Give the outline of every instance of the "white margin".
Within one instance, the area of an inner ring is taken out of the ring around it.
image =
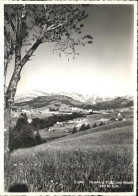
[[[72,0],[60,0],[38,1],[8,1],[0,0],[0,49],[1,47],[0,56],[0,108],[0,195],[4,196],[4,195],[8,196],[8,195],[12,196],[20,195],[24,196],[29,195],[35,196],[40,195],[71,195],[73,196],[78,195],[76,196],[83,195],[91,195],[114,196],[136,196],[136,192],[137,186],[136,182],[137,180],[137,131],[137,73],[137,21],[137,1],[113,0],[109,1],[105,0],[96,1],[80,0],[82,1]],[[57,4],[127,4],[134,5],[134,71],[134,103],[134,142],[133,146],[134,152],[134,192],[120,192],[122,193],[116,192],[112,193],[100,192],[46,192],[14,193],[4,192],[4,76],[4,44],[4,33],[3,35],[4,29],[4,10],[3,8],[4,4],[54,4],[52,3]]]
[[[133,150],[134,154],[134,191],[136,195],[137,193],[136,194],[137,184],[137,21],[138,23],[137,18],[138,20],[137,15],[137,3],[134,7],[134,68],[133,72],[134,82],[134,142],[133,146],[134,152]]]

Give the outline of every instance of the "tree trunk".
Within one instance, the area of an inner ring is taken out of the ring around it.
[[[10,157],[9,144],[9,131],[11,123],[11,108],[7,108],[6,110],[5,108],[4,117],[4,130],[5,128],[4,135],[4,161],[7,162],[8,161]]]
[[[14,71],[9,84],[6,92],[5,93],[5,111],[4,115],[5,127],[5,131],[4,136],[5,134],[4,143],[4,149],[5,161],[8,161],[10,156],[9,145],[9,132],[11,124],[11,119],[12,105],[13,105],[16,92],[18,83],[20,79],[20,77],[21,71],[24,65],[29,59],[33,53],[38,47],[42,42],[42,40],[40,36],[33,45],[28,51],[26,55],[24,56],[22,60],[21,59],[21,53],[22,41],[21,32],[22,22],[21,17],[18,16],[17,19],[17,24],[16,39],[15,58],[15,64]],[[5,73],[7,70],[7,66],[6,68]],[[4,65],[6,66],[8,65]]]
[[[33,45],[29,50],[22,60],[21,59],[21,48],[22,44],[20,40],[20,39],[17,38],[17,45],[15,51],[15,66],[13,74],[9,84],[8,88],[6,92],[5,101],[5,161],[8,161],[9,156],[10,158],[9,147],[9,131],[11,123],[11,116],[12,106],[14,102],[14,98],[16,93],[18,83],[20,79],[20,77],[21,71],[24,65],[29,59],[33,53],[38,47],[42,42],[41,43],[41,39],[37,39],[35,43]]]
[[[20,75],[22,67],[21,64],[21,43],[17,38],[17,45],[15,51],[15,65],[13,74],[9,84],[8,88],[6,92],[5,99],[5,112],[4,116],[5,126],[5,134],[4,143],[5,161],[8,161],[10,156],[9,147],[9,131],[11,124],[11,114],[12,106],[14,102],[14,99],[17,87],[18,82],[20,79]]]

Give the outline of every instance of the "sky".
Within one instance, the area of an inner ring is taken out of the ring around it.
[[[133,85],[134,53],[133,49],[134,41],[133,20],[134,22],[133,13],[133,5],[111,5],[90,5],[88,9],[88,17],[84,23],[83,33],[93,35],[93,44],[77,47],[77,51],[79,53],[74,60],[71,56],[69,60],[63,54],[61,58],[56,54],[53,54],[53,43],[44,43],[36,50],[33,57],[31,57],[31,61],[27,62],[22,71],[20,80],[17,89],[17,95],[18,95],[35,90],[43,91],[48,93],[52,92],[55,93],[62,92],[73,93],[71,92],[79,93],[83,95],[92,95],[94,94],[103,97],[123,96],[128,95],[132,95],[134,90]],[[9,81],[13,68],[14,62],[12,61],[8,72],[7,81]]]

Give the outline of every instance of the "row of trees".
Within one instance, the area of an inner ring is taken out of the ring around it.
[[[53,126],[55,123],[65,121],[71,120],[75,118],[81,117],[85,116],[84,115],[80,113],[74,112],[75,113],[69,114],[63,115],[65,114],[57,115],[50,116],[48,117],[43,119],[37,118],[33,118],[32,123],[31,121],[31,125],[35,132],[35,130],[37,130],[42,129]]]
[[[79,132],[84,131],[91,128],[89,124],[85,125],[86,124],[82,124],[80,128],[77,130],[77,128],[75,126],[72,130],[72,134]]]
[[[99,125],[95,123],[91,126],[89,125],[91,124],[84,125],[86,124],[82,124],[78,130],[76,127],[73,128],[71,133],[73,134],[79,132],[87,130],[91,128],[93,128],[104,125],[106,124],[104,122],[100,122],[100,124]]]

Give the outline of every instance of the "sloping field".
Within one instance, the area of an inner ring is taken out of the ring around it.
[[[75,134],[66,136],[67,134],[65,132],[61,131],[50,132],[43,130],[40,131],[41,137],[43,138],[52,137],[67,136],[63,138],[57,138],[59,139],[55,141],[60,141],[62,140],[65,141],[70,138],[76,138],[76,136],[78,141],[79,138],[77,137],[82,136],[86,136],[86,138],[89,134],[98,133],[105,132],[107,130],[111,130],[111,134],[114,130],[112,129],[122,128],[124,129],[126,127],[131,126],[131,129],[129,130],[133,130],[132,125],[133,127],[133,121],[132,120],[126,121],[115,122],[108,124],[104,125],[100,127],[93,128],[85,131],[79,132]],[[54,141],[50,141],[53,143]],[[40,148],[40,147],[41,146],[37,147]],[[103,143],[102,141],[101,144]],[[119,139],[119,136],[118,137]],[[45,147],[45,144],[44,145]]]
[[[96,133],[99,133],[104,132],[108,130],[111,130],[119,128],[124,128],[125,130],[125,127],[131,126],[132,128],[131,130],[133,131],[133,120],[130,120],[126,121],[121,121],[115,122],[108,124],[98,127],[94,128],[81,132],[75,133],[77,134],[69,135],[68,138],[72,138],[85,135]]]
[[[49,142],[29,149],[21,149],[14,152],[11,156],[10,161],[5,167],[5,189],[8,190],[9,186],[15,183],[26,183],[30,191],[53,192],[87,192],[110,191],[108,192],[117,191],[132,191],[133,186],[132,184],[126,185],[121,182],[133,182],[133,132],[132,121],[127,122],[119,122],[92,129]],[[113,182],[115,186],[107,185],[107,183]],[[121,181],[120,185],[116,184]]]

